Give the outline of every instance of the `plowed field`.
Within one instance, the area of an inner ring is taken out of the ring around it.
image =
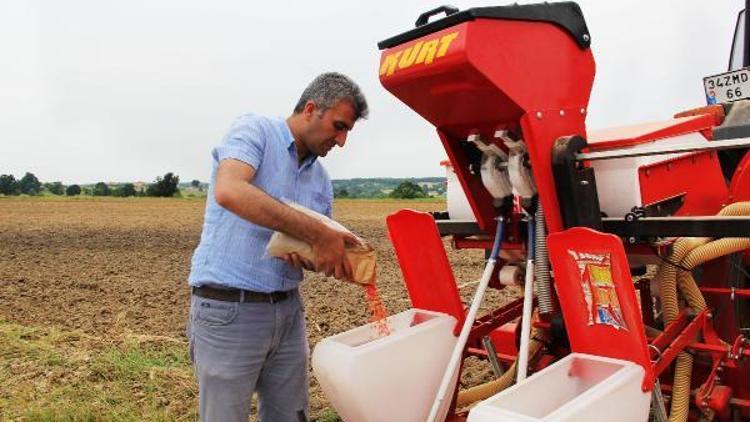
[[[60,396],[55,400],[50,399],[50,392],[57,392],[54,376],[50,381],[49,371],[29,372],[27,366],[35,366],[24,347],[51,333],[75,333],[76,340],[65,344],[65,353],[97,354],[106,348],[100,344],[125,337],[138,339],[136,346],[160,342],[182,347],[189,297],[186,281],[190,258],[200,236],[204,202],[197,200],[160,199],[20,199],[0,198],[0,323],[5,327],[6,337],[0,337],[0,367],[11,382],[0,381],[0,418],[26,418],[17,401],[20,396],[39,414],[57,415],[53,408],[66,400],[75,401],[75,397]],[[337,219],[374,245],[378,252],[379,292],[389,313],[400,312],[410,306],[393,251],[387,238],[384,219],[389,213],[404,207],[427,211],[444,209],[443,202],[349,201],[336,201],[334,212]],[[363,290],[359,287],[308,273],[302,288],[306,303],[307,327],[312,348],[322,338],[367,323],[369,316]],[[128,379],[133,398],[161,411],[166,419],[193,419],[196,406],[195,387],[184,373],[175,375],[150,392],[142,381]],[[448,251],[459,284],[476,280],[482,272],[483,255],[481,251]],[[88,360],[77,360],[57,350],[64,362],[60,369],[63,382],[80,382],[82,388],[98,382]],[[313,379],[311,387],[312,414],[317,417],[329,404]],[[8,326],[21,331],[33,329],[36,334],[25,340],[22,334],[12,338]],[[115,388],[118,380],[100,374],[110,387]],[[93,406],[92,415],[107,407],[106,403]],[[3,345],[3,338],[17,340],[13,347]],[[137,420],[151,414],[133,414],[125,418]],[[468,297],[474,290],[473,284],[461,290]],[[152,371],[141,374],[145,377],[159,377]],[[183,363],[183,370],[189,375],[189,363]],[[67,367],[79,372],[66,374]]]

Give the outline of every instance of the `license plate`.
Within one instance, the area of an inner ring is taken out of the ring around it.
[[[706,96],[708,104],[727,103],[750,98],[750,67],[715,75],[704,77],[703,79]]]

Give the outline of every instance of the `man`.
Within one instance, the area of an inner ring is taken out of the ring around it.
[[[213,163],[211,186],[208,193],[202,237],[193,257],[189,282],[192,292],[188,330],[189,346],[199,387],[200,416],[203,421],[247,421],[252,393],[258,392],[260,421],[264,422],[305,421],[307,416],[308,398],[307,360],[309,354],[302,303],[297,287],[302,278],[302,266],[342,279],[351,278],[351,267],[344,254],[344,247],[358,242],[355,236],[334,229],[284,204],[290,201],[331,216],[333,193],[329,176],[317,158],[326,156],[334,146],[344,147],[348,133],[358,119],[366,117],[368,110],[366,101],[358,86],[346,76],[336,73],[326,73],[317,77],[304,91],[291,116],[285,119],[246,114],[237,119],[220,144],[212,151]],[[275,229],[312,244],[315,259],[311,262],[294,255],[281,260],[264,256],[264,249]]]

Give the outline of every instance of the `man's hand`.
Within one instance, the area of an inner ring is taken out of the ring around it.
[[[314,263],[311,261],[303,257],[296,253],[291,253],[285,255],[280,258],[296,268],[300,269],[311,270],[311,271],[315,269]]]
[[[321,224],[323,228],[316,240],[312,244],[314,259],[313,263],[316,271],[323,273],[327,276],[333,276],[338,279],[352,281],[352,267],[345,253],[346,246],[354,246],[362,244],[356,236],[351,233],[337,230]]]

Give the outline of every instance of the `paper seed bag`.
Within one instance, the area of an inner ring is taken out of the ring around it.
[[[353,281],[360,284],[374,284],[376,276],[376,253],[373,247],[362,240],[362,246],[346,247],[346,255],[352,265]],[[292,253],[296,253],[302,257],[311,261],[314,259],[312,246],[303,241],[278,231],[273,233],[269,242],[266,248],[266,253],[270,256],[279,257]],[[335,229],[351,233],[348,229],[339,223],[325,216],[300,205],[293,203],[289,203],[288,205],[314,218]]]

